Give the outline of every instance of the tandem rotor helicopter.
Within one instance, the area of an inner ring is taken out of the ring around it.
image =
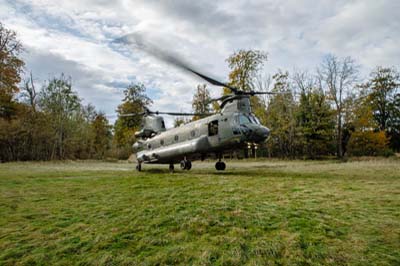
[[[169,53],[168,54],[153,46],[149,49],[149,44],[145,44],[137,36],[127,35],[117,41],[126,44],[134,44],[154,56],[175,66],[193,74],[213,85],[230,89],[230,94],[211,100],[220,102],[220,111],[213,114],[207,114],[151,111],[147,109],[140,113],[123,114],[119,116],[142,116],[142,129],[134,134],[139,139],[133,146],[133,150],[136,154],[137,163],[136,170],[141,172],[143,164],[169,164],[169,171],[174,172],[174,164],[180,164],[181,170],[190,170],[192,166],[192,161],[205,159],[211,157],[217,160],[215,167],[219,172],[226,169],[226,165],[222,160],[224,154],[245,148],[249,145],[260,144],[268,138],[270,132],[268,128],[262,125],[252,111],[249,97],[262,94],[278,94],[274,92],[254,91],[244,91],[204,75]],[[166,129],[163,117],[159,115],[185,116],[202,115],[208,115],[207,117],[170,129]]]

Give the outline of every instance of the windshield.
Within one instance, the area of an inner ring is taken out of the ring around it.
[[[243,115],[239,115],[239,124],[246,124],[251,123],[251,122],[248,116]]]
[[[253,115],[252,114],[248,115],[241,114],[237,115],[236,120],[238,124],[247,124],[251,123],[252,124],[260,124],[259,120]]]
[[[260,124],[260,122],[257,117],[251,114],[249,117],[250,117],[250,119],[254,122],[252,123],[259,124]]]

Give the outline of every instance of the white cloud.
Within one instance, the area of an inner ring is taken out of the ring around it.
[[[232,52],[241,48],[265,49],[270,55],[265,70],[273,73],[279,68],[292,69],[296,67],[314,69],[324,54],[334,53],[340,56],[353,56],[363,67],[365,73],[378,65],[396,65],[400,60],[398,45],[400,38],[400,22],[397,18],[400,2],[394,0],[316,1],[312,0],[294,1],[263,0],[211,1],[200,0],[196,1],[172,0],[158,1],[120,0],[116,1],[96,0],[81,1],[77,0],[64,1],[44,0],[0,0],[0,19],[7,27],[15,29],[27,50],[26,59],[28,68],[33,70],[42,79],[63,72],[73,77],[75,87],[87,102],[91,102],[108,113],[112,113],[122,98],[121,88],[133,80],[143,82],[149,89],[150,94],[155,101],[154,109],[189,111],[191,97],[199,80],[139,51],[122,52],[110,44],[112,40],[131,32],[139,31],[186,58],[201,69],[219,79],[227,77],[228,70],[225,60]],[[215,97],[221,91],[213,87],[212,93]]]

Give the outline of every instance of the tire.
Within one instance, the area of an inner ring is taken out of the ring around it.
[[[186,161],[186,170],[190,170],[192,168],[192,164],[191,161]]]
[[[183,159],[180,163],[180,167],[183,171],[184,170],[186,169],[186,163]]]
[[[226,166],[224,162],[217,162],[215,165],[216,170],[221,171],[225,170],[226,168]]]

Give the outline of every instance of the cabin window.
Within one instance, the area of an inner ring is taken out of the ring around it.
[[[174,139],[176,140],[174,141],[178,141],[179,140],[179,136],[177,135],[175,135]]]
[[[195,135],[195,130],[192,130],[191,133],[191,137],[195,137],[196,133]]]
[[[162,140],[164,139],[160,140],[160,145],[164,145],[164,140]]]
[[[151,149],[151,144],[149,144],[147,145],[148,149]]]
[[[218,135],[218,120],[213,120],[215,121],[211,121],[208,125],[208,135],[211,136]]]
[[[235,127],[233,127],[233,134],[236,135],[240,135],[240,133],[241,133],[239,128]]]

